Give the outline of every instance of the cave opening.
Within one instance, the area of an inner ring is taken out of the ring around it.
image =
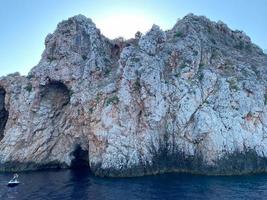
[[[52,109],[61,109],[70,102],[70,91],[65,84],[59,81],[51,81],[51,82],[43,87],[41,91],[41,95],[42,101],[43,101],[49,104],[54,108]]]
[[[8,116],[9,114],[5,107],[5,98],[6,92],[1,86],[0,88],[0,141],[4,136],[4,132],[7,120],[8,120]]]
[[[71,162],[71,167],[72,169],[89,168],[89,159],[88,152],[89,154],[88,150],[84,150],[80,145],[77,145],[72,153],[73,158]]]

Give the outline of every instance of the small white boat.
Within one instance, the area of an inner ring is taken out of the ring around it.
[[[14,180],[10,180],[7,185],[9,187],[14,187],[20,184],[21,183],[17,180],[13,181]]]
[[[14,187],[20,184],[20,182],[18,180],[18,174],[14,174],[14,175],[13,179],[8,182],[7,186],[10,187]]]

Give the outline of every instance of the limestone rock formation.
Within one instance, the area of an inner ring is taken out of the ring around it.
[[[164,31],[155,25],[144,35],[138,33],[135,38],[125,41],[120,39],[111,40],[102,35],[91,20],[79,14],[60,23],[54,33],[48,35],[45,41],[46,48],[38,65],[33,68],[26,77],[15,74],[0,78],[0,170],[4,171],[52,168],[65,168],[85,166],[98,176],[137,176],[168,172],[188,172],[206,174],[240,174],[241,173],[267,172],[267,57],[260,48],[253,44],[248,36],[240,31],[233,31],[221,22],[212,22],[206,18],[190,14],[177,22],[171,30]]]

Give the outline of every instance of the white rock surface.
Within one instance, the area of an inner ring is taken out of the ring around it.
[[[95,174],[102,176],[135,176],[176,171],[209,174],[237,174],[267,171],[267,96],[266,92],[267,68],[267,58],[259,47],[251,43],[250,38],[240,31],[233,31],[221,22],[211,22],[206,18],[189,14],[181,20],[170,30],[165,32],[155,25],[145,35],[126,41],[106,39],[91,20],[79,14],[60,23],[54,33],[48,35],[45,41],[46,48],[38,65],[33,68],[27,77],[13,74],[0,78],[0,169],[9,171],[50,168],[56,167],[63,168],[88,165]]]

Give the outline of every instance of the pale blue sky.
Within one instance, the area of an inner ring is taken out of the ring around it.
[[[22,74],[27,74],[31,68],[37,64],[44,49],[44,40],[47,34],[51,33],[55,30],[57,23],[74,15],[81,14],[91,18],[95,22],[98,27],[102,28],[102,32],[109,37],[119,36],[119,31],[123,37],[127,37],[132,34],[132,29],[137,31],[138,28],[146,30],[147,26],[153,23],[160,25],[164,29],[169,29],[174,25],[177,19],[182,17],[191,12],[200,15],[204,15],[213,20],[222,20],[231,28],[245,31],[252,39],[252,41],[264,49],[267,49],[267,0],[261,0],[186,0],[132,0],[130,1],[124,0],[27,0],[0,0],[0,76],[10,73],[18,71]],[[133,25],[127,28],[130,30],[122,31],[127,27],[121,19],[129,19],[128,25]],[[110,25],[112,20],[117,22],[114,22],[114,27]],[[136,15],[136,22],[133,20]]]

